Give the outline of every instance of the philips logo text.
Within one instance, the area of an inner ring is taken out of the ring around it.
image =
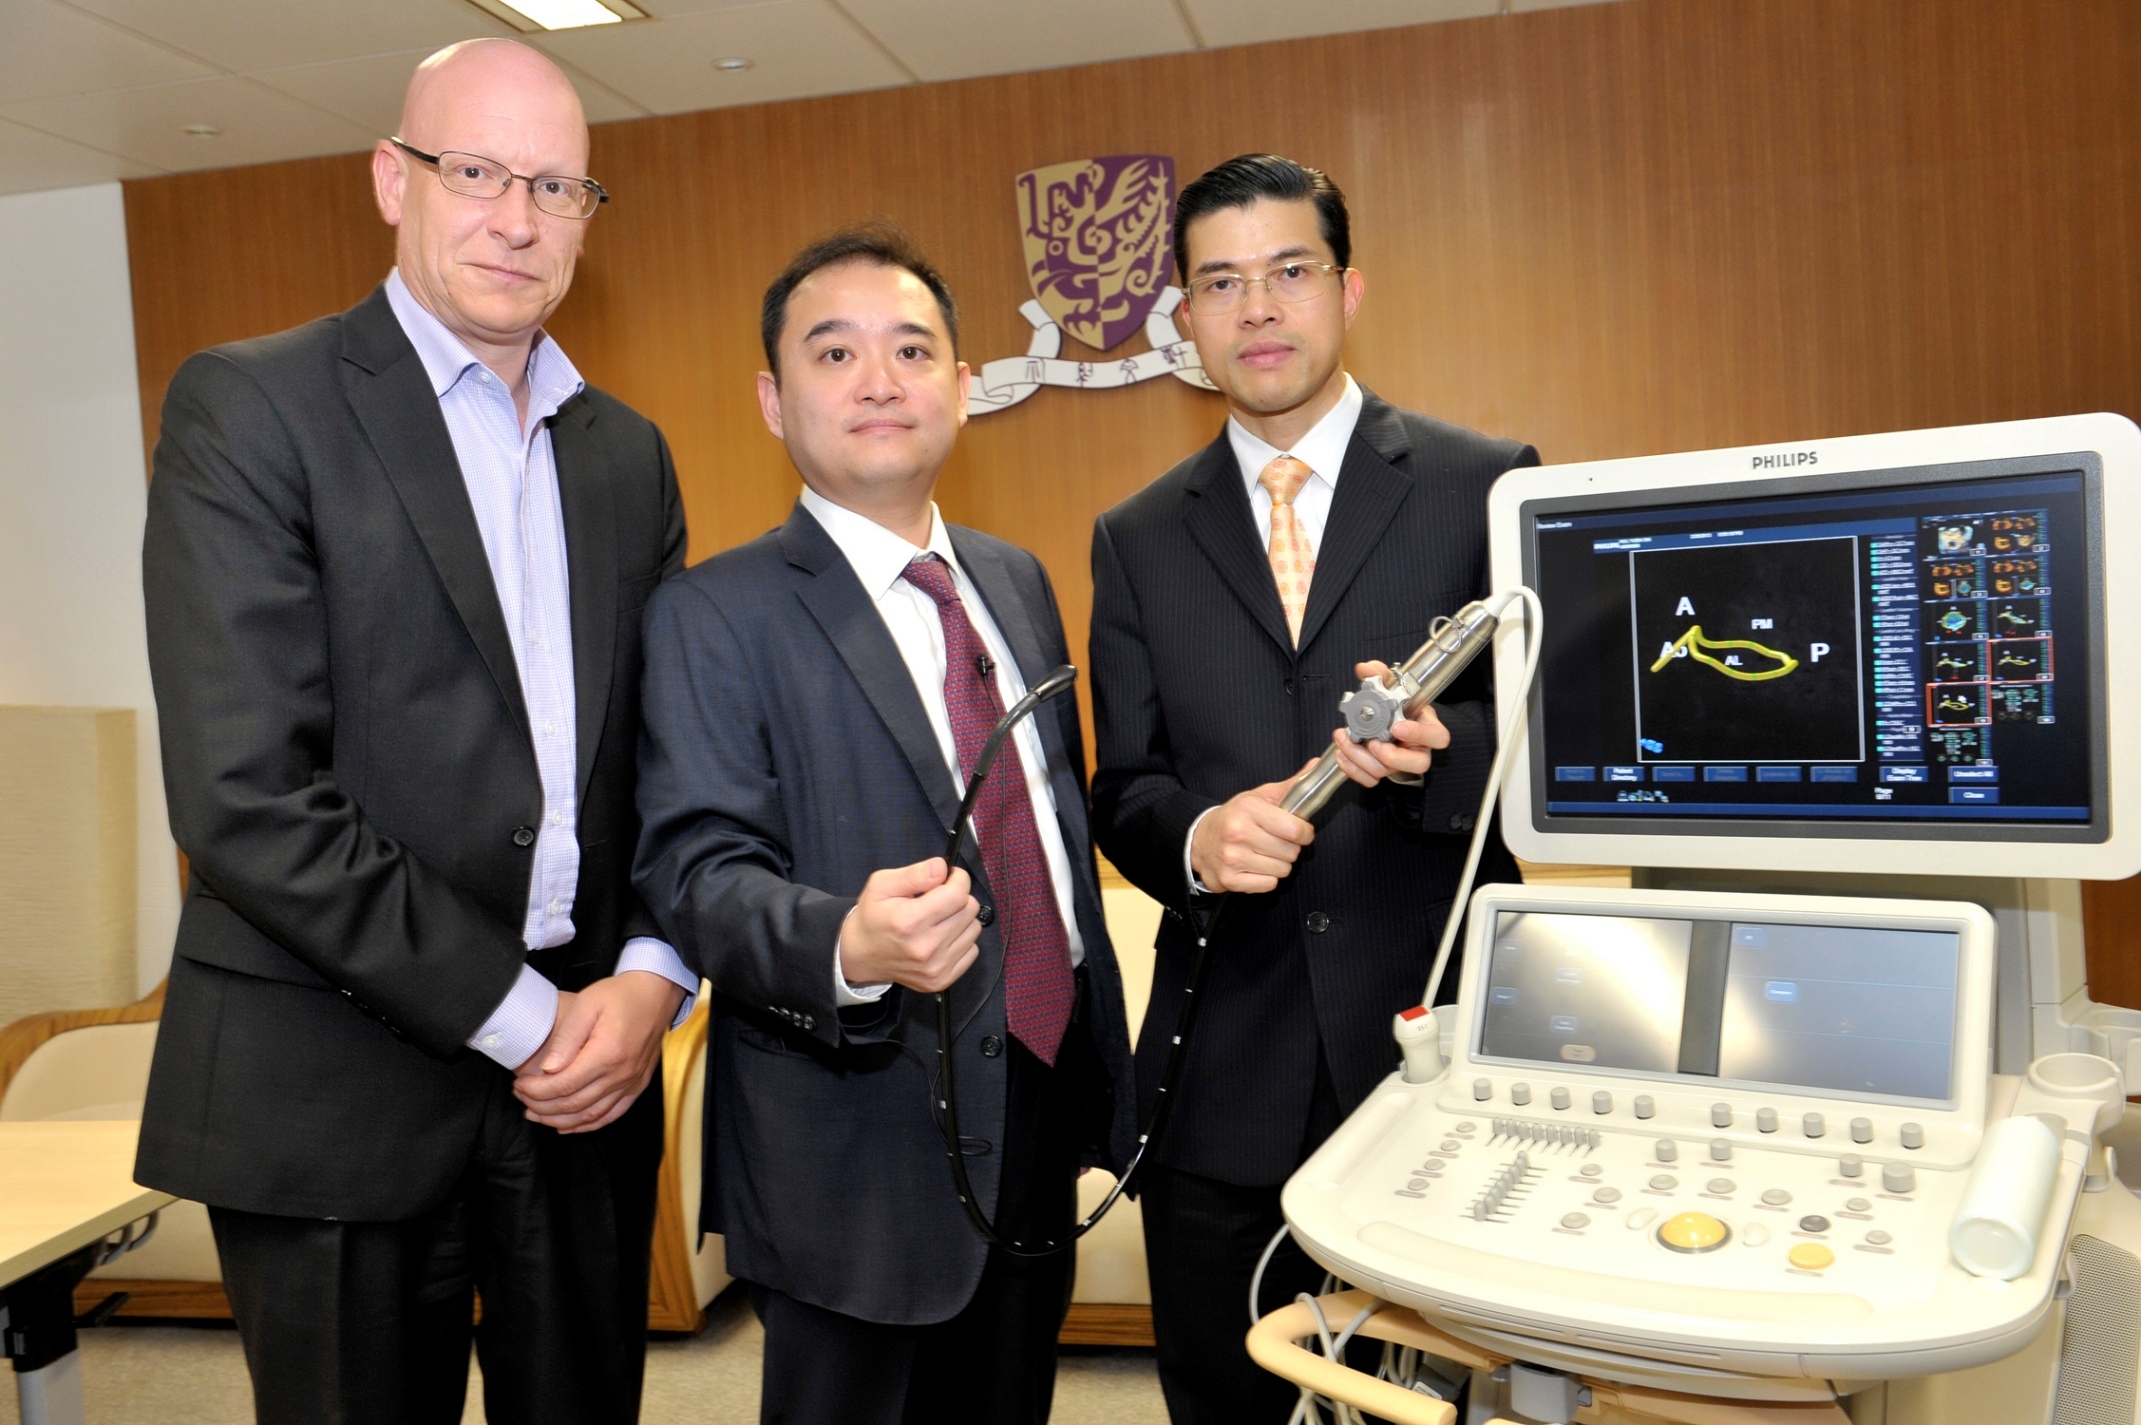
[[[1758,455],[1751,457],[1751,468],[1758,470],[1775,470],[1814,466],[1818,463],[1818,454],[1810,449],[1767,455]]]

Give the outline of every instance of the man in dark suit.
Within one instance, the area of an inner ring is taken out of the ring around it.
[[[476,1292],[487,1417],[518,1422],[636,1421],[662,1115],[648,1084],[666,1031],[697,987],[630,888],[642,605],[685,552],[680,502],[666,446],[652,424],[582,381],[541,325],[564,297],[601,189],[585,177],[589,140],[577,95],[553,63],[519,44],[485,39],[434,54],[412,79],[399,135],[374,153],[375,196],[397,235],[397,267],[378,291],[339,317],[192,357],[171,382],[155,459],[143,558],[149,640],[172,825],[192,868],[145,1108],[137,1173],[143,1183],[207,1203],[262,1422],[454,1422],[462,1418]]]
[[[949,1420],[1035,1425],[1047,1419],[1073,1267],[1067,1246],[1081,1164],[1118,1165],[1132,1136],[1133,1095],[1120,979],[1105,930],[1088,830],[1080,730],[1073,699],[1044,704],[1005,746],[975,805],[973,849],[951,868],[940,857],[968,774],[1000,713],[1068,656],[1046,572],[1030,553],[938,517],[932,491],[966,414],[967,368],[956,360],[956,312],[943,280],[897,232],[865,228],[833,236],[800,253],[766,293],[760,407],[806,485],[785,526],[698,566],[659,594],[649,612],[637,882],[645,902],[713,992],[704,1223],[724,1235],[729,1268],[747,1283],[766,1330],[762,1420],[837,1425]],[[950,994],[962,1140],[977,1202],[1009,1247],[989,1243],[962,1210],[938,1125],[936,996]]]
[[[1363,747],[1336,731],[1340,696],[1424,642],[1431,623],[1487,590],[1486,492],[1503,470],[1537,461],[1533,450],[1389,407],[1346,375],[1341,346],[1362,298],[1342,195],[1324,174],[1275,156],[1242,156],[1188,184],[1178,202],[1174,240],[1200,360],[1231,411],[1221,437],[1096,522],[1091,650],[1098,737],[1095,838],[1115,866],[1166,907],[1139,1065],[1142,1091],[1153,1092],[1185,987],[1195,936],[1224,891],[1240,898],[1219,941],[1171,1123],[1140,1179],[1161,1378],[1176,1425],[1284,1421],[1297,1392],[1249,1362],[1242,1339],[1254,1266],[1281,1226],[1279,1191],[1287,1177],[1395,1064],[1391,1015],[1419,1000],[1460,870],[1495,742],[1484,660],[1452,686],[1434,711]],[[1316,829],[1278,806],[1296,770],[1334,744],[1351,782]],[[1260,1311],[1315,1288],[1322,1273],[1289,1243],[1265,1273]],[[1498,837],[1480,879],[1515,879]]]

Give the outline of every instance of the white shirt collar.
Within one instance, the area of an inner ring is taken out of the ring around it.
[[[1246,484],[1253,495],[1262,472],[1272,459],[1286,453],[1308,465],[1313,474],[1334,488],[1348,446],[1364,404],[1363,392],[1348,372],[1344,390],[1337,404],[1289,451],[1281,451],[1247,430],[1238,420],[1230,416],[1226,430]]]
[[[469,373],[486,369],[457,336],[417,300],[395,268],[385,282],[387,301],[423,364],[435,394],[442,398]],[[529,368],[530,420],[544,419],[585,387],[584,379],[548,333],[539,332],[532,347]]]
[[[926,550],[860,514],[831,501],[805,485],[799,500],[842,551],[872,601],[878,600],[899,583],[908,564]],[[926,552],[935,553],[948,564],[963,583],[964,576],[937,507],[932,502],[930,532]]]

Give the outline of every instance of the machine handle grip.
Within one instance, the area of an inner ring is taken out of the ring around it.
[[[1985,1131],[1949,1232],[1950,1249],[1958,1264],[1975,1276],[2009,1281],[2026,1273],[2037,1255],[2040,1233],[2061,1163],[2061,1136],[2036,1116],[2017,1116],[1996,1121]]]
[[[1294,1302],[1262,1318],[1248,1331],[1247,1348],[1252,1360],[1263,1369],[1324,1396],[1401,1425],[1455,1425],[1456,1411],[1452,1405],[1415,1393],[1304,1349],[1298,1342],[1319,1332],[1314,1316],[1306,1303]]]

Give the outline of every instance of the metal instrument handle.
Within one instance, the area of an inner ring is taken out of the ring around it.
[[[1501,610],[1483,601],[1473,601],[1449,618],[1394,672],[1391,688],[1404,691],[1405,717],[1411,719],[1430,704],[1491,641]],[[1295,783],[1281,803],[1282,808],[1312,822],[1323,812],[1346,779],[1334,748],[1327,748],[1316,764]]]

